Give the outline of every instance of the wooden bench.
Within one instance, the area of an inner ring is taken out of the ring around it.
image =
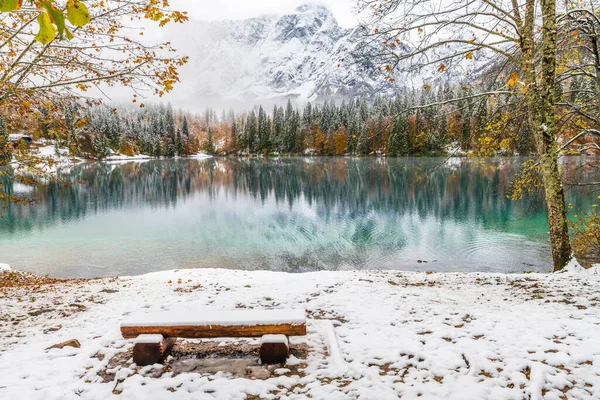
[[[231,311],[211,310],[201,310],[181,313],[167,312],[138,315],[130,317],[125,321],[121,323],[121,334],[125,339],[136,338],[133,353],[134,362],[141,366],[149,365],[159,362],[167,355],[177,338],[196,338],[261,337],[260,358],[264,364],[284,363],[288,356],[289,352],[288,336],[301,336],[306,335],[306,311],[294,309],[288,310],[280,310],[235,310]]]

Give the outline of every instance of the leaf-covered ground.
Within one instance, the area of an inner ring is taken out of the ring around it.
[[[0,272],[0,398],[15,399],[259,399],[355,399],[532,399],[600,399],[600,275],[580,273],[543,275],[455,274],[366,271],[362,272],[321,272],[296,275],[270,272],[246,272],[214,269],[170,271],[129,278],[60,281],[14,272]],[[308,336],[291,340],[292,354],[287,365],[261,366],[256,363],[257,341],[240,339],[178,342],[169,358],[159,365],[139,368],[131,360],[132,341],[121,339],[118,323],[130,313],[144,311],[188,310],[191,316],[206,307],[226,309],[289,308],[305,307],[308,314]],[[75,338],[82,347],[45,350],[51,346]]]

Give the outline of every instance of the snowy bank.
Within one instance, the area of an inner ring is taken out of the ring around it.
[[[203,152],[199,152],[197,153],[186,157],[190,158],[203,159],[210,158],[214,157],[211,155]]]
[[[10,265],[6,264],[0,263],[0,271],[11,271],[11,269]]]
[[[107,162],[119,162],[142,161],[148,161],[154,159],[154,157],[142,154],[138,154],[136,155],[130,156],[119,154],[112,154],[102,159],[102,161]]]
[[[509,275],[481,273],[465,274],[366,271],[295,274],[207,269],[169,271],[139,276],[0,288],[0,399],[305,399],[417,399],[595,399],[600,398],[600,275],[574,273]],[[123,340],[118,329],[121,321],[134,313],[188,312],[191,316],[208,307],[223,310],[306,308],[308,315],[308,336],[289,338],[292,355],[287,364],[269,367],[256,365],[257,339],[231,340],[180,341],[164,364],[140,368],[131,363],[132,340]],[[46,348],[76,338],[82,347]]]

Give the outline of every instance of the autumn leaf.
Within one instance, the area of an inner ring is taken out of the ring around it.
[[[64,37],[64,33],[66,28],[65,24],[65,20],[63,11],[58,9],[49,1],[42,1],[41,4],[51,18],[51,22],[56,26],[59,35],[61,39]],[[67,38],[73,38],[69,37],[71,33],[67,30]]]
[[[519,81],[519,75],[517,72],[513,72],[510,76],[508,81],[508,85],[511,87],[513,87],[517,85]]]
[[[87,6],[78,0],[67,0],[67,16],[69,21],[72,25],[80,27],[85,25],[90,22],[91,19]]]
[[[473,59],[473,54],[472,52],[468,52],[465,56],[465,58],[470,60]]]
[[[445,64],[441,64],[439,68],[438,67],[438,72],[444,72],[446,68],[446,65]]]
[[[423,88],[426,90],[430,90],[431,88],[432,87],[428,84],[424,84]]]
[[[22,0],[0,0],[0,11],[3,12],[8,12],[17,10],[21,7]]]
[[[37,19],[39,26],[39,31],[35,38],[35,40],[43,44],[46,44],[50,42],[55,38],[56,34],[56,30],[54,26],[51,21],[49,14],[45,12],[41,12]]]

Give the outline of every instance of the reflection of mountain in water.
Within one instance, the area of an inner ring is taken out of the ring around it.
[[[252,159],[166,160],[116,165],[92,163],[79,165],[68,173],[69,178],[85,182],[67,187],[51,184],[38,187],[31,194],[41,202],[32,206],[12,206],[0,222],[0,250],[8,262],[24,262],[30,270],[64,276],[147,272],[165,268],[218,266],[238,268],[281,269],[295,271],[344,268],[412,268],[418,259],[438,259],[439,265],[428,264],[427,269],[499,268],[522,269],[522,263],[534,263],[541,269],[547,257],[545,211],[538,195],[517,203],[505,198],[511,179],[522,160],[514,159],[498,161],[492,167],[466,161],[434,169],[442,159],[416,159],[292,158],[275,160]],[[581,191],[569,191],[570,201],[585,207],[592,198]],[[85,272],[89,265],[99,265],[106,270]],[[64,265],[61,271],[48,270],[48,265]]]

